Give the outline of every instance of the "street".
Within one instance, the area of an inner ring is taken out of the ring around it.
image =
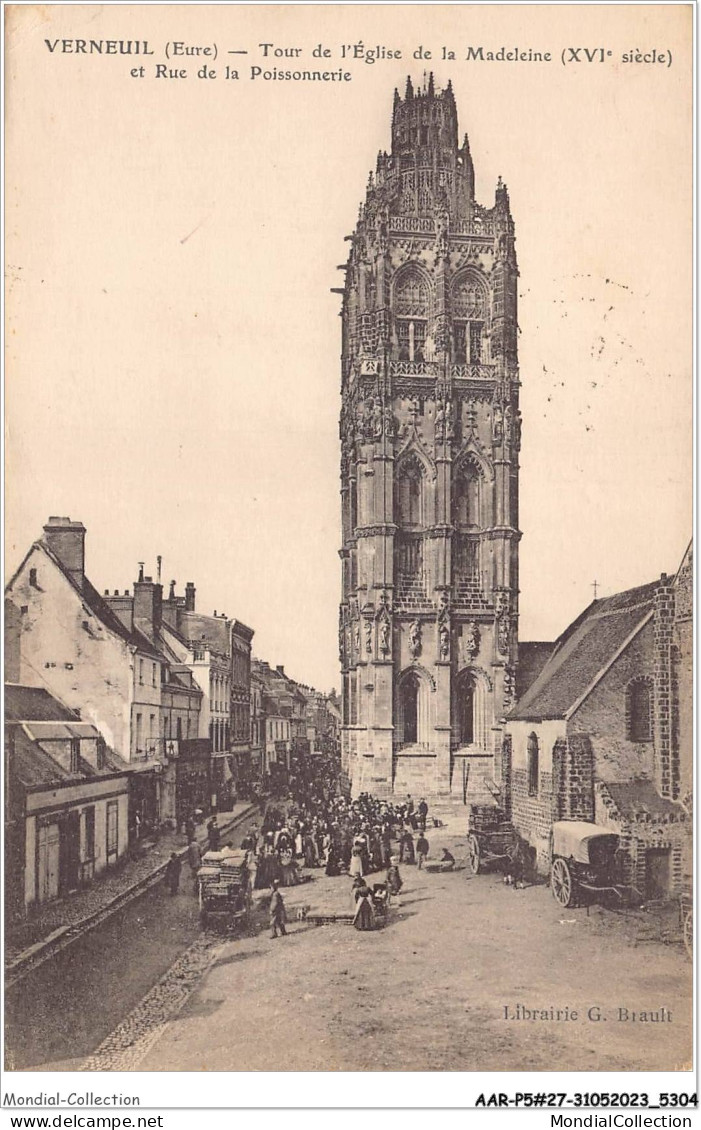
[[[247,937],[208,936],[201,942],[195,903],[184,871],[181,893],[172,900],[160,886],[77,944],[8,996],[8,1044],[15,1068],[181,1070],[630,1070],[678,1070],[691,1061],[691,967],[678,944],[661,944],[642,917],[593,907],[562,911],[545,885],[518,890],[504,886],[501,875],[433,874],[402,866],[404,887],[383,930],[362,933],[342,924],[318,926],[297,919],[296,910],[349,912],[351,906],[349,878],[327,878],[318,870],[312,882],[283,891],[288,913],[288,937],[270,939],[265,906],[259,906]],[[430,833],[432,859],[446,844],[460,861],[465,849],[456,824]],[[183,989],[183,960],[189,962],[191,988]]]

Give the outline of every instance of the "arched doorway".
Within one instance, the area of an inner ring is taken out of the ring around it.
[[[454,682],[452,712],[452,741],[455,748],[469,747],[486,748],[488,727],[487,718],[487,704],[489,699],[490,683],[484,672],[476,668],[465,668],[458,675]]]
[[[395,708],[395,744],[397,749],[417,744],[428,747],[432,737],[431,720],[431,692],[435,688],[428,674],[421,668],[413,668],[405,671],[400,678],[396,689]]]

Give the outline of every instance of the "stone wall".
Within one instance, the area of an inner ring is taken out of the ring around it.
[[[621,881],[634,887],[644,899],[650,898],[651,894],[647,887],[648,850],[670,850],[670,884],[667,894],[671,898],[691,889],[693,870],[693,830],[691,821],[681,810],[677,819],[650,819],[646,813],[635,819],[620,812],[614,803],[603,782],[597,782],[595,789],[595,819],[597,823],[610,828],[620,836],[619,858],[621,870]]]

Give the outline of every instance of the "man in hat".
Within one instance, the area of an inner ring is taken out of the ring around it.
[[[165,880],[172,897],[178,893],[181,867],[181,862],[177,853],[173,852],[170,857],[165,869]]]
[[[429,852],[429,844],[424,831],[421,831],[416,842],[416,853],[418,869],[422,869],[425,860]]]
[[[271,938],[278,938],[278,928],[281,935],[285,937],[286,933],[285,925],[286,919],[286,914],[284,902],[282,896],[279,891],[279,880],[275,879],[271,883],[272,889],[272,894],[270,904],[270,916]]]
[[[188,845],[188,858],[193,884],[193,890],[196,896],[198,893],[198,872],[202,864],[202,855],[201,850],[197,841],[193,835]]]

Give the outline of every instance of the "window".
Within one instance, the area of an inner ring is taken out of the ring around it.
[[[454,504],[455,518],[457,526],[463,529],[477,529],[481,527],[480,504],[480,481],[481,477],[478,469],[472,462],[462,465],[455,482],[455,497]]]
[[[453,293],[453,324],[454,358],[457,363],[479,364],[483,358],[484,327],[487,314],[487,292],[481,281],[474,277],[469,276],[458,281]]]
[[[479,363],[482,359],[482,349],[483,327],[482,323],[478,322],[470,322],[469,327],[469,360],[471,364]]]
[[[407,361],[423,361],[429,314],[429,288],[427,283],[417,271],[412,269],[403,274],[395,289],[394,302],[399,359]]]
[[[532,732],[527,739],[527,758],[528,792],[528,796],[537,796],[539,787],[539,747],[537,735]]]
[[[139,659],[139,684],[143,686],[144,680],[144,664],[143,659]]]
[[[136,727],[135,744],[136,752],[139,753],[143,752],[143,721],[141,713],[136,713]]]
[[[80,763],[80,738],[72,738],[70,745],[70,772],[76,775],[79,771]]]
[[[84,810],[85,824],[85,836],[83,858],[83,862],[90,862],[94,860],[95,856],[95,808],[92,806]]]
[[[182,740],[182,721],[180,716],[178,715],[176,725],[176,734],[178,741]]]
[[[627,707],[628,735],[629,740],[637,742],[646,742],[652,740],[652,729],[651,706],[650,684],[644,677],[633,681],[629,686]]]
[[[423,478],[421,468],[416,460],[412,460],[401,468],[398,478],[396,492],[397,524],[404,527],[416,527],[422,525],[422,494]]]
[[[157,667],[154,662],[152,665],[152,686],[156,688],[157,682]]]
[[[29,571],[29,584],[33,587],[38,587],[37,576],[37,569],[32,567]]]
[[[103,737],[99,736],[97,740],[97,747],[96,762],[98,770],[104,769],[106,765],[106,744]]]
[[[398,321],[397,333],[399,350],[399,359],[407,361],[423,361],[425,344],[427,333],[427,323],[424,321],[403,319]]]
[[[106,823],[106,845],[107,863],[115,861],[118,854],[118,802],[114,801],[107,804]]]

